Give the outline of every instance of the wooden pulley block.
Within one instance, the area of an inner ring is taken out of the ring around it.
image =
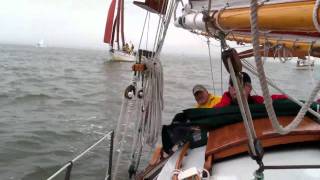
[[[132,70],[136,72],[141,72],[146,70],[146,65],[144,64],[135,64],[132,66]]]
[[[136,90],[135,86],[131,85],[129,85],[125,90],[124,94],[125,98],[130,99],[132,99],[135,94],[136,94]]]
[[[222,60],[227,71],[230,73],[228,63],[228,59],[230,59],[235,72],[237,74],[242,71],[242,66],[239,55],[238,55],[237,51],[233,48],[229,49],[228,49],[222,52]]]

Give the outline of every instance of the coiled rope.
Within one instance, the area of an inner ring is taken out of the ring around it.
[[[142,95],[138,95],[138,101],[135,105],[138,107],[137,116],[137,120],[134,137],[134,140],[131,152],[131,162],[129,168],[129,175],[132,176],[136,171],[138,167],[143,147],[146,144],[152,147],[156,144],[161,131],[162,119],[162,113],[164,104],[163,101],[163,71],[159,56],[161,51],[169,24],[174,10],[177,5],[178,1],[171,0],[169,4],[165,15],[159,15],[159,20],[152,51],[151,54],[146,56],[142,54],[140,63],[145,64],[146,70],[141,73],[142,76],[139,75],[140,79],[142,82],[142,89],[138,93],[141,91]],[[165,7],[166,2],[162,4],[161,12],[165,11],[166,5]],[[150,16],[148,12],[145,21],[143,31],[149,15],[149,22],[150,20]],[[143,34],[142,32],[139,47],[140,47]],[[149,30],[149,24],[148,26],[148,32]]]
[[[154,49],[156,54],[152,57],[142,57],[142,60],[145,65],[147,70],[143,73],[144,82],[143,91],[144,94],[143,99],[143,109],[144,107],[143,116],[143,127],[141,132],[143,137],[144,137],[143,142],[153,147],[156,143],[158,139],[160,132],[162,121],[162,113],[164,104],[163,101],[163,71],[161,62],[159,57],[161,52],[166,35],[169,24],[174,10],[177,5],[178,1],[171,0],[167,8],[167,12],[164,16],[159,18],[159,24],[156,35]],[[163,11],[164,7],[163,5],[162,9]]]
[[[142,110],[143,112],[142,99],[143,94],[136,94],[138,95],[137,104],[137,109],[138,107],[137,114],[137,120],[138,122],[136,124],[134,134],[133,145],[131,151],[131,161],[129,167],[129,177],[130,179],[132,175],[135,174],[139,166],[140,161],[141,157],[142,148],[144,147],[142,132],[143,126],[143,116]]]
[[[309,98],[301,109],[298,114],[295,118],[290,124],[285,127],[282,127],[282,126],[278,121],[275,114],[267,83],[265,74],[263,66],[259,52],[259,35],[257,17],[257,11],[258,7],[257,4],[257,0],[251,0],[250,8],[251,10],[251,31],[253,39],[253,43],[252,41],[254,53],[256,66],[257,67],[258,75],[260,83],[264,98],[266,108],[268,115],[271,120],[272,125],[275,130],[279,133],[282,134],[286,134],[288,133],[297,127],[303,119],[309,107],[320,89],[320,80],[317,85],[312,92]]]
[[[161,62],[158,58],[154,58],[151,60],[146,59],[148,58],[143,58],[143,62],[144,62],[147,68],[144,75],[145,81],[145,85],[143,88],[144,95],[143,100],[143,105],[144,109],[143,116],[143,122],[144,124],[142,130],[142,136],[145,137],[144,142],[153,147],[156,143],[160,132],[162,119],[163,101],[163,71],[162,67]]]

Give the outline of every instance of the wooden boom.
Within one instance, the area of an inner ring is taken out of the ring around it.
[[[318,32],[314,26],[313,21],[313,11],[315,3],[314,0],[309,1],[293,2],[289,3],[271,4],[263,5],[258,8],[258,15],[259,29],[262,30],[272,31],[293,32]],[[212,21],[217,22],[223,30],[250,30],[251,25],[250,22],[250,7],[244,8],[236,8],[221,10],[213,14]],[[320,13],[318,10],[318,22],[320,22]]]

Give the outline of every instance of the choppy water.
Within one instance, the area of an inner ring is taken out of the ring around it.
[[[122,92],[131,80],[130,63],[119,63],[107,62],[108,54],[103,51],[66,49],[58,48],[37,48],[29,46],[0,45],[0,176],[1,180],[18,179],[31,180],[47,178],[65,163],[70,160],[102,136],[101,134],[115,128],[116,123],[120,110]],[[165,102],[164,123],[169,123],[173,115],[183,109],[193,106],[194,102],[191,92],[193,84],[200,83],[212,87],[210,64],[207,56],[200,56],[172,55],[164,54],[162,59],[165,73]],[[275,82],[289,92],[301,99],[306,98],[318,76],[319,69],[318,64],[313,72],[296,70],[294,62],[283,64],[277,62],[266,64],[266,71]],[[74,165],[73,178],[79,180],[104,179],[107,159],[106,145],[105,143]],[[216,93],[220,95],[220,67],[219,56],[213,59],[214,69],[214,80]],[[223,70],[223,82],[227,82],[228,76]],[[259,88],[255,84],[257,93]],[[226,89],[225,83],[222,88]]]

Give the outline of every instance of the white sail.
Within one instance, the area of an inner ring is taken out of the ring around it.
[[[46,46],[43,39],[42,39],[40,40],[39,40],[37,44],[36,45],[36,46],[41,48],[46,47]]]

